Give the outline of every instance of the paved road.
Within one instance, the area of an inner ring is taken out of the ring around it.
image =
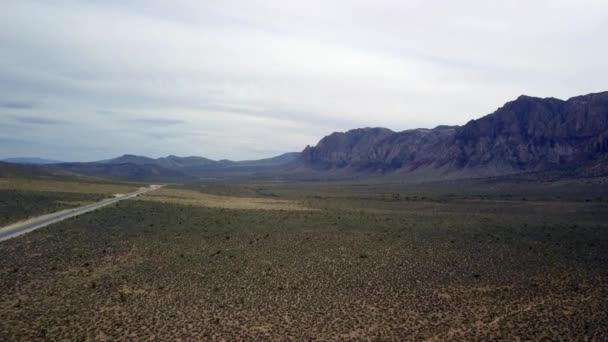
[[[66,219],[77,216],[126,199],[132,198],[138,195],[160,188],[162,186],[153,185],[146,188],[140,188],[139,190],[117,197],[105,199],[101,201],[80,207],[65,210],[33,218],[26,221],[18,222],[0,229],[0,242],[29,232]]]

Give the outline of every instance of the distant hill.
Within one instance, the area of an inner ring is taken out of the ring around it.
[[[18,177],[16,176],[26,177],[46,175],[50,174],[49,171],[44,170],[35,166],[24,164],[12,163],[0,161],[0,177]]]
[[[74,173],[91,176],[107,177],[111,178],[135,181],[172,180],[183,180],[189,178],[186,174],[180,171],[166,168],[157,165],[151,164],[121,163],[105,163],[91,162],[89,163],[67,163],[48,165],[47,168],[63,171],[68,171]]]
[[[432,178],[451,177],[492,176],[517,173],[575,169],[585,172],[603,173],[606,169],[605,164],[608,153],[608,92],[574,97],[566,101],[553,98],[541,98],[522,96],[506,104],[493,113],[469,122],[463,126],[439,126],[433,129],[418,129],[395,132],[385,128],[367,128],[350,130],[344,133],[334,133],[321,139],[315,147],[307,146],[297,159],[288,165],[288,170],[301,172],[312,171],[324,173],[341,172],[383,174],[419,175]]]
[[[275,157],[257,160],[238,161],[222,160],[217,161],[210,159],[196,156],[182,157],[172,155],[155,159],[147,157],[127,154],[116,158],[94,162],[78,163],[63,163],[50,165],[51,168],[80,174],[131,180],[165,180],[169,181],[184,180],[189,180],[212,175],[216,177],[226,173],[245,173],[269,171],[274,168],[283,166],[293,161],[299,156],[299,152],[287,153]]]
[[[6,158],[8,159],[3,159],[2,161],[10,163],[18,164],[35,165],[41,165],[54,164],[63,163],[63,161],[49,159],[37,158]]]
[[[234,161],[226,159],[217,161],[202,157],[197,156],[181,157],[172,155],[155,159],[147,157],[127,154],[113,159],[100,161],[94,163],[117,164],[128,164],[145,165],[149,164],[156,165],[172,169],[195,168],[199,167],[208,168],[236,167],[241,166],[275,166],[287,164],[297,159],[299,152],[289,152],[274,157],[256,160]]]
[[[25,164],[11,163],[0,161],[0,177],[33,178],[61,178],[79,176],[64,170],[50,169],[49,170],[48,165],[39,165]]]
[[[296,160],[299,156],[301,152],[289,152],[270,158],[255,160],[249,160],[233,162],[238,166],[249,166],[247,167],[256,166],[280,166],[285,165]]]
[[[117,164],[129,164],[144,165],[151,164],[171,169],[177,169],[185,167],[200,166],[219,165],[219,163],[213,160],[202,157],[193,156],[187,157],[180,157],[172,155],[165,157],[155,159],[143,156],[129,155],[124,155],[113,159],[101,161],[96,163]]]

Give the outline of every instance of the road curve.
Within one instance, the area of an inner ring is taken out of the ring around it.
[[[101,201],[76,208],[69,209],[49,214],[36,217],[25,221],[19,222],[0,228],[0,241],[2,241],[21,235],[57,222],[89,212],[114,203],[137,196],[144,193],[155,190],[161,187],[160,185],[151,185],[150,187],[137,189],[139,190],[121,196],[105,199]]]

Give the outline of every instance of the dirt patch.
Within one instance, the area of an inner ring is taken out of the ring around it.
[[[221,196],[208,194],[191,190],[163,188],[153,192],[148,193],[138,198],[140,200],[171,203],[177,204],[217,208],[240,209],[282,210],[313,210],[297,202],[288,200],[246,197]]]

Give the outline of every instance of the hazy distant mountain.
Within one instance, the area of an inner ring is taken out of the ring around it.
[[[255,166],[279,166],[287,164],[296,160],[299,156],[301,152],[288,152],[290,153],[285,153],[274,157],[256,160],[249,160],[232,162],[239,166],[246,166],[250,167]]]
[[[157,161],[152,158],[141,156],[126,154],[115,158],[104,160],[93,162],[92,163],[115,164],[133,164],[140,165],[149,164],[153,164]]]
[[[575,97],[565,101],[553,98],[539,98],[522,96],[506,104],[493,113],[469,122],[463,126],[439,126],[433,129],[419,129],[396,132],[383,128],[372,128],[356,129],[343,133],[334,133],[324,138],[314,147],[307,146],[298,159],[289,165],[290,170],[345,171],[375,173],[421,173],[429,175],[466,176],[496,175],[532,171],[574,168],[584,166],[598,170],[602,169],[608,154],[608,92]]]
[[[207,176],[211,174],[215,177],[225,172],[260,172],[267,171],[272,168],[283,166],[295,160],[298,156],[299,152],[283,154],[275,157],[257,160],[239,161],[222,160],[218,161],[196,156],[180,157],[172,155],[155,159],[147,157],[127,154],[116,158],[94,162],[82,163],[64,163],[52,165],[53,168],[87,175],[93,175],[132,180],[187,180]]]
[[[101,163],[112,164],[124,164],[147,165],[154,165],[169,169],[180,170],[180,169],[196,167],[204,167],[220,165],[221,163],[207,158],[194,156],[184,157],[180,157],[172,155],[155,159],[143,156],[129,155],[124,155],[113,159],[101,161]]]
[[[92,176],[98,176],[137,181],[166,180],[181,180],[189,178],[185,173],[178,170],[170,169],[160,166],[152,164],[122,163],[90,162],[88,163],[67,163],[48,165],[49,168],[80,174]]]
[[[140,165],[156,165],[171,169],[183,170],[186,169],[209,168],[239,167],[264,166],[275,166],[284,165],[293,161],[299,156],[300,152],[289,152],[274,157],[256,160],[234,161],[225,159],[217,161],[210,159],[196,156],[180,157],[172,155],[155,159],[141,156],[131,155],[125,155],[112,159],[101,161],[98,163],[117,164],[127,164],[125,163]]]
[[[8,159],[3,159],[2,161],[11,163],[20,164],[35,165],[39,165],[54,164],[63,163],[63,161],[49,159],[37,158],[6,158]]]

